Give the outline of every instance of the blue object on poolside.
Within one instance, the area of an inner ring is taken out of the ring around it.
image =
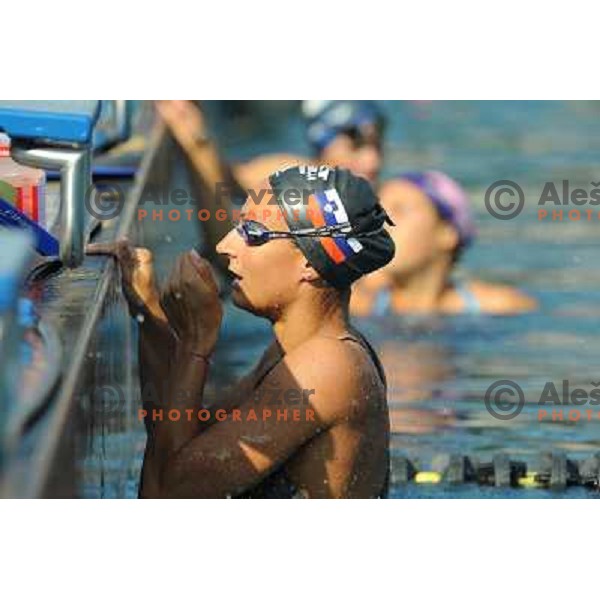
[[[35,249],[40,254],[44,256],[57,256],[59,253],[59,243],[57,239],[41,227],[35,222],[22,213],[6,200],[0,198],[0,227],[5,226],[3,227],[22,229],[30,231],[34,238]]]
[[[9,135],[12,140],[11,156],[15,161],[28,166],[61,171],[61,241],[59,251],[54,249],[56,240],[33,222],[27,223],[27,227],[35,234],[37,251],[47,255],[57,255],[60,250],[60,259],[67,267],[74,268],[82,263],[84,255],[85,220],[83,200],[91,182],[91,149],[94,126],[99,116],[101,104],[99,100],[84,101],[74,100],[57,101],[51,100],[30,101],[0,101],[0,129]],[[25,217],[17,212],[7,212],[8,224],[23,224]]]
[[[2,252],[0,252],[0,319],[3,312],[9,309],[16,303],[19,292],[19,287],[24,274],[24,270],[27,266],[30,260],[30,249],[33,240],[30,233],[22,231],[4,231],[0,227],[0,248],[2,248]]]
[[[100,114],[95,126],[93,137],[93,146],[95,150],[102,151],[126,140],[131,136],[131,125],[133,114],[140,104],[139,101],[113,100],[104,100],[101,104]]]
[[[54,143],[60,142],[82,144],[87,144],[91,141],[93,129],[100,112],[100,100],[68,100],[64,101],[52,100],[19,101],[0,101],[0,130],[5,131],[12,139],[37,139],[50,140]]]
[[[2,312],[8,308],[13,300],[14,290],[16,278],[11,275],[7,275],[0,273],[0,312]]]

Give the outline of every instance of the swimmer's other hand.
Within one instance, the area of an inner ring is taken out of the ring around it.
[[[211,354],[217,341],[223,314],[222,304],[218,294],[218,286],[210,264],[195,251],[191,250],[179,256],[160,298],[160,303],[170,325],[177,337],[182,349],[189,350],[207,357]]]

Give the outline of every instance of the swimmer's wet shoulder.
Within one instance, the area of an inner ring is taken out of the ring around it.
[[[385,377],[381,363],[371,346],[359,332],[350,329],[339,335],[329,335],[319,338],[341,343],[346,347],[343,360],[335,366],[336,377],[342,376],[350,368],[359,373],[358,395],[356,385],[349,385],[349,401],[343,408],[344,413],[335,425],[301,449],[284,465],[273,472],[256,486],[241,495],[245,498],[317,498],[341,497],[334,491],[345,489],[344,497],[387,498],[389,470],[389,458],[387,452],[389,441],[389,424],[386,400]],[[359,477],[364,479],[366,473],[373,483],[367,486],[357,484]],[[350,445],[352,437],[348,435],[348,427],[352,430],[358,445]],[[327,344],[323,347],[314,347],[315,351],[328,351]],[[350,463],[344,462],[341,457],[349,459]],[[331,447],[336,449],[332,455]]]
[[[215,424],[190,442],[177,455],[169,468],[162,494],[171,497],[222,497],[238,495],[258,484],[284,463],[290,480],[309,497],[375,497],[380,493],[386,473],[388,436],[387,407],[385,401],[385,388],[368,356],[360,345],[344,343],[339,338],[318,336],[307,341],[281,359],[257,386],[256,393],[241,404],[238,420],[229,419]],[[272,404],[274,390],[311,390],[308,409],[301,403],[299,408]],[[263,418],[264,411],[274,412],[288,408],[288,419]],[[291,413],[298,409],[301,418],[296,420]],[[248,420],[251,409],[258,416]]]

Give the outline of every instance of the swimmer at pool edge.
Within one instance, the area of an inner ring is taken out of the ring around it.
[[[241,222],[219,242],[218,251],[227,257],[234,280],[233,300],[238,306],[273,323],[274,340],[252,372],[241,380],[227,397],[219,399],[219,407],[261,410],[265,401],[262,391],[275,388],[316,390],[309,400],[317,419],[299,422],[248,421],[199,422],[146,420],[147,434],[140,497],[255,497],[368,498],[385,496],[389,471],[389,422],[384,372],[369,343],[348,324],[348,305],[351,284],[363,275],[385,265],[394,255],[394,243],[383,226],[387,218],[368,182],[345,170],[320,167],[317,172],[310,167],[289,169],[272,175],[265,184],[273,188],[284,219],[257,209],[254,223],[249,218],[255,202],[248,199]],[[154,279],[150,252],[120,243],[109,245],[89,245],[88,254],[113,254],[121,265],[126,293],[132,313],[145,309],[146,317],[140,321],[140,366],[145,378],[168,378],[170,394],[161,408],[183,407],[175,398],[195,399],[188,409],[200,409],[211,357],[218,338],[223,309],[209,264],[193,252],[180,256],[165,288],[160,293]],[[308,208],[297,219],[297,207],[288,207],[283,198],[286,189],[311,189]]]

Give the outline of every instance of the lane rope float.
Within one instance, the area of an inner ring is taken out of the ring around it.
[[[560,490],[573,486],[582,486],[595,490],[600,490],[600,452],[582,460],[577,461],[569,458],[564,452],[545,452],[529,463],[522,460],[514,460],[506,453],[495,454],[491,462],[484,462],[472,457],[456,454],[450,455],[443,470],[419,470],[408,457],[400,455],[392,455],[392,483],[401,485],[410,483],[426,485],[447,484],[455,485],[472,483],[484,486],[524,488],[536,488]]]

